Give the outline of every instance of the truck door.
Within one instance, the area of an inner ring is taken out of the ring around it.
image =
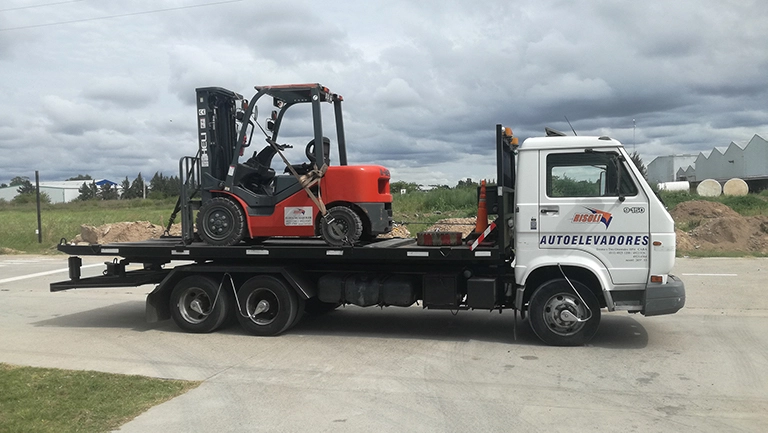
[[[545,176],[545,186],[539,191],[539,250],[582,251],[599,259],[609,271],[614,284],[643,283],[648,279],[649,239],[649,217],[647,197],[637,183],[627,164],[631,164],[616,150],[540,150],[540,172]]]

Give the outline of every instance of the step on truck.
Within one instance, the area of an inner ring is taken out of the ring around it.
[[[222,210],[224,221],[234,213],[259,214],[238,196],[255,201],[266,199],[277,186],[273,172],[249,185],[232,181],[238,176],[238,163],[231,153],[224,156],[229,168],[200,181],[204,153],[183,159],[180,165],[182,234],[144,241],[88,245],[61,242],[57,249],[69,255],[69,280],[50,284],[51,292],[79,288],[133,287],[148,284],[156,286],[146,299],[146,317],[149,322],[171,319],[184,331],[202,333],[214,331],[234,317],[247,332],[259,336],[273,336],[290,330],[307,313],[328,312],[343,305],[408,307],[416,304],[425,309],[511,311],[527,319],[533,331],[545,344],[567,346],[582,345],[590,341],[598,329],[602,312],[622,311],[650,316],[676,313],[685,303],[684,282],[670,274],[675,261],[675,236],[673,220],[618,141],[607,137],[568,136],[549,129],[545,137],[529,138],[520,145],[509,128],[496,125],[496,183],[478,190],[478,202],[492,222],[464,239],[455,233],[424,233],[415,238],[381,238],[371,234],[371,222],[357,225],[369,208],[377,214],[373,223],[384,233],[391,220],[391,208],[387,204],[389,173],[376,166],[363,166],[363,176],[372,175],[368,187],[377,192],[375,204],[362,209],[352,201],[337,201],[358,215],[340,223],[323,211],[323,171],[316,161],[328,161],[320,146],[307,146],[307,155],[317,152],[306,171],[317,170],[308,188],[291,172],[280,183],[291,186],[294,195],[301,190],[311,200],[300,205],[308,215],[301,216],[311,230],[292,235],[250,236],[239,230],[237,241],[207,242],[192,222],[196,213],[204,212],[207,200],[228,200],[242,207],[241,211]],[[109,256],[102,276],[81,277],[82,256]],[[234,114],[227,119],[238,146],[247,141],[235,134],[251,116]],[[284,209],[268,224],[296,224],[296,220]],[[340,108],[336,108],[337,130],[341,131]],[[341,97],[328,93],[324,99],[338,102]],[[274,134],[266,138],[271,147],[277,144]],[[281,113],[271,115],[267,123],[280,119]],[[199,122],[209,141],[207,123]],[[354,219],[353,236],[346,235]],[[346,166],[345,143],[340,146]],[[322,225],[332,226],[323,236]],[[240,95],[222,93],[234,99]],[[277,94],[275,106],[282,104]]]

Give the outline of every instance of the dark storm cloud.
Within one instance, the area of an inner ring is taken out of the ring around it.
[[[487,1],[479,5],[460,1],[317,2],[288,0],[281,2],[244,2],[49,28],[44,32],[0,32],[0,68],[3,72],[5,101],[0,107],[0,149],[33,148],[54,160],[39,157],[11,158],[0,154],[0,174],[15,166],[49,166],[46,172],[74,175],[86,171],[97,177],[151,176],[155,171],[174,172],[180,155],[195,153],[194,88],[218,85],[251,96],[254,85],[319,81],[344,96],[350,162],[389,164],[395,176],[428,184],[454,184],[460,178],[485,176],[492,158],[495,123],[511,126],[521,138],[542,134],[545,125],[570,132],[565,115],[579,134],[611,135],[637,148],[648,163],[654,156],[669,153],[694,153],[733,141],[746,142],[756,133],[768,136],[768,73],[766,2],[679,1],[618,2],[606,0],[578,1]],[[179,6],[183,1],[85,2],[39,11],[38,17],[13,15],[19,25],[80,16],[91,17]],[[303,149],[309,121],[298,115],[282,139]],[[0,29],[9,18],[0,13]]]

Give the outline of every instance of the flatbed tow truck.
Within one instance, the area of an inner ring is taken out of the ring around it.
[[[151,284],[157,287],[147,296],[146,315],[149,322],[170,319],[186,332],[212,332],[234,316],[249,333],[265,337],[285,332],[301,320],[303,314],[329,311],[347,303],[360,306],[410,306],[418,302],[424,309],[513,311],[527,317],[534,332],[545,344],[571,346],[585,344],[597,333],[602,310],[636,312],[648,316],[676,313],[686,303],[683,281],[670,274],[675,258],[675,236],[672,218],[634,166],[620,142],[606,137],[570,137],[550,130],[547,137],[531,138],[520,146],[509,128],[496,125],[496,183],[478,192],[478,201],[494,222],[465,239],[439,232],[413,238],[361,239],[356,242],[329,242],[322,237],[276,237],[224,246],[207,244],[193,235],[192,216],[188,193],[181,237],[166,237],[147,241],[80,246],[62,241],[57,249],[69,255],[69,279],[51,284],[51,292],[79,288],[130,287]],[[103,275],[85,278],[81,276],[82,256],[111,256]],[[182,179],[189,180],[189,160],[181,164]],[[318,206],[315,225],[327,223]],[[130,264],[142,264],[141,269],[128,269]],[[201,163],[199,156],[190,166]]]

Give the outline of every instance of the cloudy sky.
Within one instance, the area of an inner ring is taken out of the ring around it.
[[[746,143],[756,133],[768,139],[768,3],[764,0],[647,0],[640,2],[604,0],[365,1],[157,0],[1,0],[0,11],[0,183],[40,171],[41,179],[53,181],[81,174],[116,180],[155,173],[176,174],[180,156],[196,153],[194,88],[216,85],[251,96],[254,85],[317,82],[344,96],[349,163],[386,165],[395,179],[426,184],[454,184],[462,178],[494,178],[493,141],[495,123],[511,126],[519,138],[542,135],[545,125],[570,132],[565,115],[580,135],[610,135],[640,153],[647,165],[657,155],[696,153],[733,142]],[[304,149],[301,127],[282,139]],[[290,157],[301,163],[300,152]]]

